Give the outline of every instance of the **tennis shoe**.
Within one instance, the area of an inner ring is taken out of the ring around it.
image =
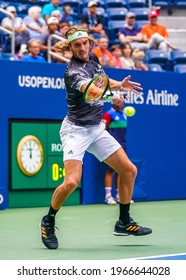
[[[113,197],[111,196],[105,198],[105,203],[108,205],[116,205],[117,203]]]
[[[130,235],[139,236],[147,235],[152,233],[152,229],[145,227],[143,227],[139,225],[131,218],[129,219],[129,223],[125,224],[120,220],[117,221],[115,225],[113,235],[118,236],[126,236]]]
[[[116,197],[115,199],[118,204],[120,202],[119,195],[117,192]]]
[[[55,234],[55,223],[47,222],[45,218],[47,217],[45,216],[44,216],[41,221],[40,227],[41,229],[41,238],[44,245],[49,249],[57,249],[58,247],[58,241]]]

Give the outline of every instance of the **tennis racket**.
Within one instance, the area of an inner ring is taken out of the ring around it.
[[[98,74],[100,75],[95,76],[88,84],[86,87],[84,92],[84,96],[85,102],[94,102],[100,100],[107,102],[111,102],[113,98],[117,98],[118,96],[119,95],[111,91],[109,84],[109,79],[107,75],[103,74]]]

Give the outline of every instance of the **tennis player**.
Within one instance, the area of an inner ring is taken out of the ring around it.
[[[131,163],[122,147],[105,129],[105,124],[102,120],[102,113],[103,101],[101,100],[90,103],[86,103],[83,94],[87,86],[93,77],[104,72],[104,71],[97,58],[90,50],[95,41],[88,35],[87,31],[80,26],[73,26],[68,30],[66,34],[68,42],[68,48],[72,51],[73,55],[72,59],[67,65],[64,78],[67,93],[68,113],[62,123],[60,134],[63,150],[63,157],[66,174],[64,181],[60,186],[55,189],[49,210],[47,215],[42,218],[41,223],[41,236],[43,244],[49,249],[57,249],[59,244],[55,232],[55,218],[56,214],[70,194],[76,189],[82,174],[82,163],[85,151],[92,153],[101,161],[103,161],[114,169],[119,175],[119,184],[118,188],[120,200],[119,208],[120,212],[119,217],[115,225],[113,234],[118,236],[131,235],[140,236],[149,234],[153,231],[149,228],[140,226],[130,217],[130,203],[133,190],[134,182],[137,172],[136,167]],[[126,93],[132,91],[137,94],[142,90],[139,83],[130,81],[130,75],[121,81],[109,79],[111,90],[124,90]],[[113,104],[120,104],[123,100],[123,95],[122,94],[113,100]]]

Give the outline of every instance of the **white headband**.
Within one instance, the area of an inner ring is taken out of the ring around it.
[[[75,33],[68,35],[68,41],[69,43],[74,40],[80,38],[84,38],[82,37],[88,38],[88,33],[85,31],[76,31]]]

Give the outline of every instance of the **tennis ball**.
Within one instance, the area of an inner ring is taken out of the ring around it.
[[[130,106],[128,106],[124,108],[124,113],[125,113],[127,117],[131,117],[135,115],[136,111],[134,107]]]

